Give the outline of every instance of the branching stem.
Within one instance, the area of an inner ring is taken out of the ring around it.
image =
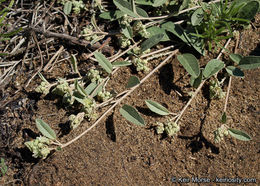
[[[180,50],[177,49],[173,51],[171,55],[170,55],[161,63],[147,75],[139,82],[141,83],[133,87],[124,95],[113,104],[108,110],[104,112],[102,116],[91,126],[79,135],[70,141],[62,145],[61,144],[61,148],[63,148],[71,144],[79,139],[87,133],[97,125],[110,111],[114,108],[123,100],[129,95],[145,81],[159,69],[171,58]]]

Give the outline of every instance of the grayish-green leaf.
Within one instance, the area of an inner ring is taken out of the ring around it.
[[[130,88],[135,86],[140,83],[140,81],[138,77],[136,76],[131,76],[128,81],[126,88]]]
[[[164,34],[158,34],[151,36],[151,37],[144,41],[141,45],[141,50],[142,52],[147,50],[148,49],[149,49],[155,45],[159,43],[164,36]]]
[[[112,71],[113,66],[112,65],[106,57],[101,53],[96,51],[95,53],[94,51],[94,55],[97,60],[99,63],[99,64],[106,72],[111,73]]]
[[[145,5],[153,5],[153,0],[136,0],[136,4]]]
[[[186,43],[191,46],[201,54],[204,55],[203,40],[199,38],[192,36],[189,32],[184,30],[181,26],[170,21],[163,23],[161,27],[168,31],[172,33]]]
[[[209,61],[206,66],[204,70],[203,71],[203,75],[205,78],[209,78],[210,77],[219,71],[224,68],[225,64],[221,60],[215,59],[213,59]]]
[[[193,26],[195,26],[200,25],[200,24],[202,21],[204,17],[204,13],[202,8],[199,8],[196,10],[195,11],[192,15],[191,18],[191,22]]]
[[[73,72],[75,73],[79,73],[77,64],[77,60],[75,56],[75,55],[72,54],[71,56],[71,60],[70,60],[72,67]]]
[[[83,105],[85,105],[84,98],[80,98],[75,96],[74,99],[75,97],[75,101],[76,100]]]
[[[242,78],[244,77],[244,75],[243,71],[240,70],[240,69],[233,66],[228,66],[225,68],[228,73],[232,76],[234,76]]]
[[[154,2],[152,6],[154,7],[158,7],[164,4],[166,4],[164,3],[168,0],[154,0]]]
[[[222,115],[221,120],[222,123],[225,124],[227,120],[227,116],[225,111]]]
[[[259,2],[255,1],[251,1],[249,2],[238,11],[237,18],[245,19],[250,20],[252,20],[255,16],[258,11],[259,7]]]
[[[137,14],[143,17],[149,17],[146,11],[143,9],[139,7],[136,7]]]
[[[124,14],[125,13],[119,10],[115,10],[115,11],[104,12],[99,15],[100,18],[105,19],[112,20],[110,21],[116,20],[122,17],[123,17]]]
[[[166,32],[166,30],[162,28],[155,26],[151,26],[153,27],[149,27],[147,30],[147,32],[151,33],[150,34],[150,37],[157,34],[164,34],[164,37],[160,40],[163,41],[170,41],[170,39]]]
[[[235,129],[229,128],[228,131],[231,136],[237,139],[244,141],[250,141],[252,138],[246,133],[242,131]]]
[[[138,17],[138,15],[132,11],[132,8],[130,3],[126,1],[122,0],[113,0],[113,1],[117,8],[118,8],[123,12],[128,15],[136,18]]]
[[[119,109],[121,110],[119,110],[122,116],[129,121],[137,125],[144,126],[145,124],[145,123],[144,119],[143,119],[135,108],[129,105],[125,104],[122,108]]]
[[[170,113],[167,109],[160,104],[154,101],[150,100],[145,100],[145,102],[149,109],[154,112],[160,115],[166,116],[164,115],[169,115]]]
[[[80,95],[84,96],[84,97],[88,96],[87,92],[85,90],[78,82],[78,80],[75,80],[74,84],[76,89]]]
[[[230,58],[234,63],[239,64],[240,60],[244,57],[243,56],[239,54],[235,54],[233,53],[229,55]]]
[[[126,27],[122,29],[122,33],[129,39],[131,39],[133,36],[133,31],[131,27],[130,26],[126,26]]]
[[[203,76],[201,71],[200,74],[197,78],[196,78],[192,76],[191,75],[190,81],[190,85],[194,87],[194,88],[198,88],[201,82],[202,82],[202,78]]]
[[[196,78],[200,75],[200,71],[198,62],[195,56],[189,53],[186,54],[180,55],[177,56],[178,61],[183,65],[183,66],[188,73],[195,78]]]
[[[179,11],[184,10],[186,7],[187,9],[189,5],[191,0],[183,0],[181,6],[180,5]]]
[[[63,12],[67,15],[69,15],[71,13],[72,7],[72,1],[67,1],[64,5]]]
[[[131,62],[125,61],[117,61],[112,63],[113,67],[119,67],[128,66],[132,64]]]
[[[56,135],[55,133],[48,124],[44,122],[44,121],[40,119],[36,119],[36,125],[38,129],[42,134],[43,135],[48,138],[54,140],[56,139]]]
[[[136,12],[138,13],[134,13],[132,10],[132,6],[131,3],[127,2],[129,1],[121,0],[113,0],[114,3],[117,7],[118,8],[123,12],[126,14],[135,18],[137,18],[141,16],[144,17],[148,17],[147,13],[142,9],[138,7],[136,7]]]
[[[259,68],[260,66],[260,56],[247,56],[245,57],[244,57],[240,60],[239,65],[240,68],[245,70],[248,69],[252,69]]]
[[[91,95],[96,88],[99,84],[95,83],[97,82],[93,82],[89,84],[85,89],[86,93],[89,95]],[[93,93],[93,97],[95,97],[96,96],[98,92],[102,91],[103,86],[99,86],[99,87],[95,93],[94,95]]]

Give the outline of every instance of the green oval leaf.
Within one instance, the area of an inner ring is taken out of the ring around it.
[[[139,17],[137,14],[132,11],[132,8],[131,3],[128,2],[123,0],[113,0],[113,1],[117,8],[121,10],[123,12],[128,15],[136,18]]]
[[[135,124],[140,126],[144,126],[145,124],[144,120],[139,114],[135,108],[129,105],[125,104],[122,108],[119,109],[121,110],[119,110],[122,116],[129,121]]]
[[[54,131],[53,131],[49,125],[42,120],[40,119],[36,119],[36,125],[38,129],[42,134],[43,135],[46,137],[51,139],[54,140],[56,139],[56,135]]]
[[[106,72],[111,73],[112,71],[113,66],[112,65],[106,57],[101,53],[96,51],[95,53],[94,51],[94,55],[97,60],[99,63],[99,64]]]
[[[133,36],[133,31],[131,27],[130,26],[126,26],[126,27],[122,29],[122,33],[129,39],[131,39]]]
[[[239,64],[240,60],[244,57],[243,56],[239,54],[235,54],[233,53],[229,55],[229,57],[234,63]]]
[[[152,6],[155,7],[157,7],[163,5],[165,3],[166,3],[167,0],[154,0],[154,2]]]
[[[63,11],[66,15],[69,15],[71,13],[72,7],[72,1],[68,1],[64,4]]]
[[[239,65],[240,68],[245,70],[248,69],[254,69],[260,67],[260,56],[248,56],[244,57],[240,60]]]
[[[112,62],[113,67],[119,67],[128,66],[132,64],[131,62],[125,61],[117,61],[113,63]]]
[[[131,76],[128,81],[126,88],[130,88],[135,86],[140,83],[140,82],[139,78],[135,76]]]
[[[195,78],[197,78],[199,76],[200,72],[199,65],[197,60],[195,56],[191,54],[187,53],[188,54],[178,55],[177,58],[178,60],[183,66],[188,73]]]
[[[255,1],[251,1],[246,4],[246,5],[239,9],[237,16],[237,18],[251,20],[253,19],[258,11],[259,7],[259,2]]]
[[[167,109],[160,104],[154,101],[150,100],[145,100],[145,102],[149,109],[154,112],[160,115],[166,116],[164,115],[169,115],[170,113]]]
[[[110,21],[116,20],[122,17],[123,17],[124,14],[125,13],[119,10],[115,10],[115,11],[104,12],[99,15],[100,18],[105,19],[112,20]]]
[[[229,128],[228,130],[230,135],[233,137],[242,141],[250,141],[252,138],[246,133],[242,131],[235,129]]]
[[[91,95],[96,88],[99,84],[95,83],[97,82],[93,82],[91,83],[85,88],[85,92],[89,95]],[[103,86],[99,86],[99,88],[94,92],[96,93],[91,96],[95,97],[96,96],[98,92],[102,91]]]
[[[243,78],[244,76],[243,70],[242,72],[240,69],[233,66],[228,66],[225,68],[228,73],[232,76]]]
[[[204,70],[203,71],[203,75],[205,78],[209,78],[210,77],[219,71],[224,68],[225,64],[221,60],[215,59],[213,59],[209,61],[206,66]]]
[[[204,49],[203,45],[204,45],[203,41],[204,40],[197,37],[192,36],[190,31],[186,30],[185,30],[178,24],[174,24],[173,22],[169,21],[162,24],[162,28],[163,28],[168,31],[172,33],[186,43],[190,46],[191,46],[201,54],[204,55]]]
[[[164,34],[158,34],[151,36],[151,37],[144,41],[141,45],[141,50],[142,52],[147,50],[148,49],[149,49],[160,42],[164,36]]]
[[[191,22],[193,26],[195,26],[200,25],[200,24],[202,21],[204,17],[204,13],[202,8],[197,8],[199,9],[195,10],[191,17]]]
[[[163,41],[170,41],[170,39],[166,32],[166,30],[162,28],[155,26],[151,26],[153,27],[149,27],[147,30],[148,33],[149,31],[151,37],[152,36],[158,34],[164,34],[164,37],[160,40]]]
[[[201,82],[202,82],[202,78],[203,76],[201,72],[200,75],[196,78],[192,76],[191,75],[190,81],[190,85],[195,88],[198,88]]]

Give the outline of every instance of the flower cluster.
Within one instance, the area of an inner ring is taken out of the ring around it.
[[[112,96],[112,94],[110,92],[106,91],[100,91],[99,93],[98,91],[97,97],[98,101],[103,102],[109,100]]]
[[[133,20],[131,17],[126,14],[124,14],[121,18],[120,20],[119,18],[119,24],[122,26],[130,26],[130,24]]]
[[[85,5],[82,0],[77,1],[75,0],[61,0],[57,2],[62,3],[60,4],[65,5],[66,2],[71,1],[71,2],[73,6],[73,8],[72,8],[74,13],[77,14],[79,14],[81,10],[85,9]]]
[[[94,69],[90,69],[87,74],[87,78],[92,82],[97,82],[98,83],[102,82],[103,78],[101,78],[100,73],[100,71]]]
[[[148,49],[142,52],[141,48],[137,46],[133,48],[132,51],[135,55],[146,54],[150,52],[152,50]]]
[[[210,99],[221,99],[225,97],[225,92],[223,92],[223,91],[218,81],[219,80],[211,80],[209,81],[210,85],[209,87],[210,91]]]
[[[121,48],[125,48],[131,45],[131,40],[129,39],[124,35],[122,35],[119,39],[118,41]]]
[[[224,125],[222,125],[222,126],[218,128],[218,129],[214,131],[214,139],[215,143],[218,143],[225,138],[223,137],[226,136],[229,134],[227,127]]]
[[[86,35],[85,38],[85,40],[90,41],[95,40],[99,37],[95,34],[93,34],[93,29],[94,29],[92,25],[86,25],[88,26],[84,27],[83,31],[81,33],[82,35]]]
[[[72,88],[74,87],[70,87],[68,83],[65,79],[60,78],[59,80],[58,78],[58,84],[52,91],[52,93],[57,94],[55,95],[63,96],[63,103],[71,105],[74,103],[73,91]]]
[[[35,89],[35,91],[44,95],[47,95],[49,92],[50,88],[50,84],[48,82],[44,81],[42,81],[40,85]]]
[[[74,129],[78,127],[84,119],[84,117],[85,113],[83,112],[81,112],[76,115],[72,114],[69,116],[69,120],[71,129]]]
[[[144,26],[143,23],[140,21],[136,21],[133,26],[133,28],[134,32],[138,33],[141,37],[145,38],[149,38],[150,37],[150,33],[146,30],[145,24]]]
[[[41,158],[45,159],[47,157],[51,150],[48,146],[49,146],[51,141],[49,141],[51,140],[45,137],[41,136],[39,137],[38,137],[34,140],[26,142],[25,141],[26,148],[27,146],[32,153],[33,153],[33,157],[36,158]]]
[[[72,2],[73,6],[73,10],[75,14],[79,14],[81,10],[85,8],[85,5],[82,0],[78,1],[73,0]]]
[[[168,135],[166,136],[173,137],[175,136],[173,135],[177,135],[178,131],[179,133],[180,128],[178,124],[172,121],[168,120],[167,122],[163,123],[157,122],[156,130],[157,134],[161,134],[165,133]]]
[[[133,64],[136,66],[136,70],[139,71],[144,71],[145,72],[150,70],[148,66],[148,61],[140,58],[136,58],[133,60]]]
[[[97,115],[95,111],[96,105],[96,103],[94,99],[88,98],[84,98],[82,101],[83,106],[82,110],[85,114],[85,117],[88,118],[89,121],[93,119],[96,119],[97,117]]]

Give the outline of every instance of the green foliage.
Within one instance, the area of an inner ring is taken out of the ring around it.
[[[229,75],[242,78],[244,77],[244,72],[238,68],[237,68],[234,66],[228,66],[225,68]]]
[[[246,56],[244,57],[240,60],[238,65],[241,69],[246,70],[251,69],[255,69],[260,67],[260,56]]]
[[[141,45],[141,51],[143,52],[147,50],[148,49],[149,49],[155,45],[159,43],[164,36],[164,34],[158,34],[151,36],[151,37],[144,41]]]
[[[94,55],[97,60],[98,60],[99,64],[106,72],[111,73],[112,71],[113,66],[112,65],[106,57],[101,53],[96,51],[95,53],[94,51]]]
[[[182,64],[185,69],[191,76],[196,78],[200,75],[200,71],[198,62],[195,56],[191,54],[187,53],[188,54],[178,55],[177,58],[181,64]]]
[[[209,78],[210,77],[224,68],[225,64],[221,60],[215,59],[213,59],[209,61],[206,66],[202,73],[204,74],[202,75],[206,78]]]
[[[122,108],[119,109],[121,110],[119,110],[122,116],[129,121],[135,124],[140,126],[144,126],[145,124],[145,123],[144,119],[143,119],[135,108],[129,105],[125,104]]]
[[[48,138],[53,140],[56,139],[56,135],[54,131],[53,131],[49,125],[42,120],[40,119],[36,119],[36,125],[38,129],[42,134],[43,135]]]
[[[127,61],[117,61],[112,64],[114,68],[115,67],[119,67],[128,66],[132,64],[133,63],[131,63]]]
[[[235,129],[229,128],[228,131],[231,136],[242,141],[249,141],[253,139],[246,133],[242,131]]]
[[[131,76],[128,81],[127,86],[126,84],[126,88],[131,88],[139,84],[140,82],[139,78],[136,76]]]
[[[114,3],[117,7],[119,9],[126,14],[132,17],[136,18],[141,16],[144,17],[148,17],[147,13],[142,9],[138,7],[136,7],[136,12],[133,11],[131,3],[128,2],[124,0],[113,0]]]
[[[223,0],[218,3],[214,3],[210,4],[202,3],[200,8],[194,11],[191,17],[191,23],[196,32],[196,33],[191,34],[204,40],[207,44],[210,51],[212,48],[212,44],[213,40],[218,46],[221,40],[233,37],[233,31],[240,26],[247,25],[253,19],[257,12],[259,7],[259,2],[255,1],[245,1],[238,6],[235,0],[231,3],[229,3],[228,0]]]
[[[191,46],[197,51],[201,54],[204,55],[204,49],[203,47],[204,43],[202,39],[194,37],[192,33],[188,30],[184,30],[179,24],[174,24],[173,22],[169,21],[162,24],[162,28],[172,33],[184,42],[190,46]]]
[[[161,115],[165,116],[170,114],[170,112],[164,107],[160,104],[154,101],[150,100],[145,100],[145,102],[149,109],[154,112],[160,115]]]

